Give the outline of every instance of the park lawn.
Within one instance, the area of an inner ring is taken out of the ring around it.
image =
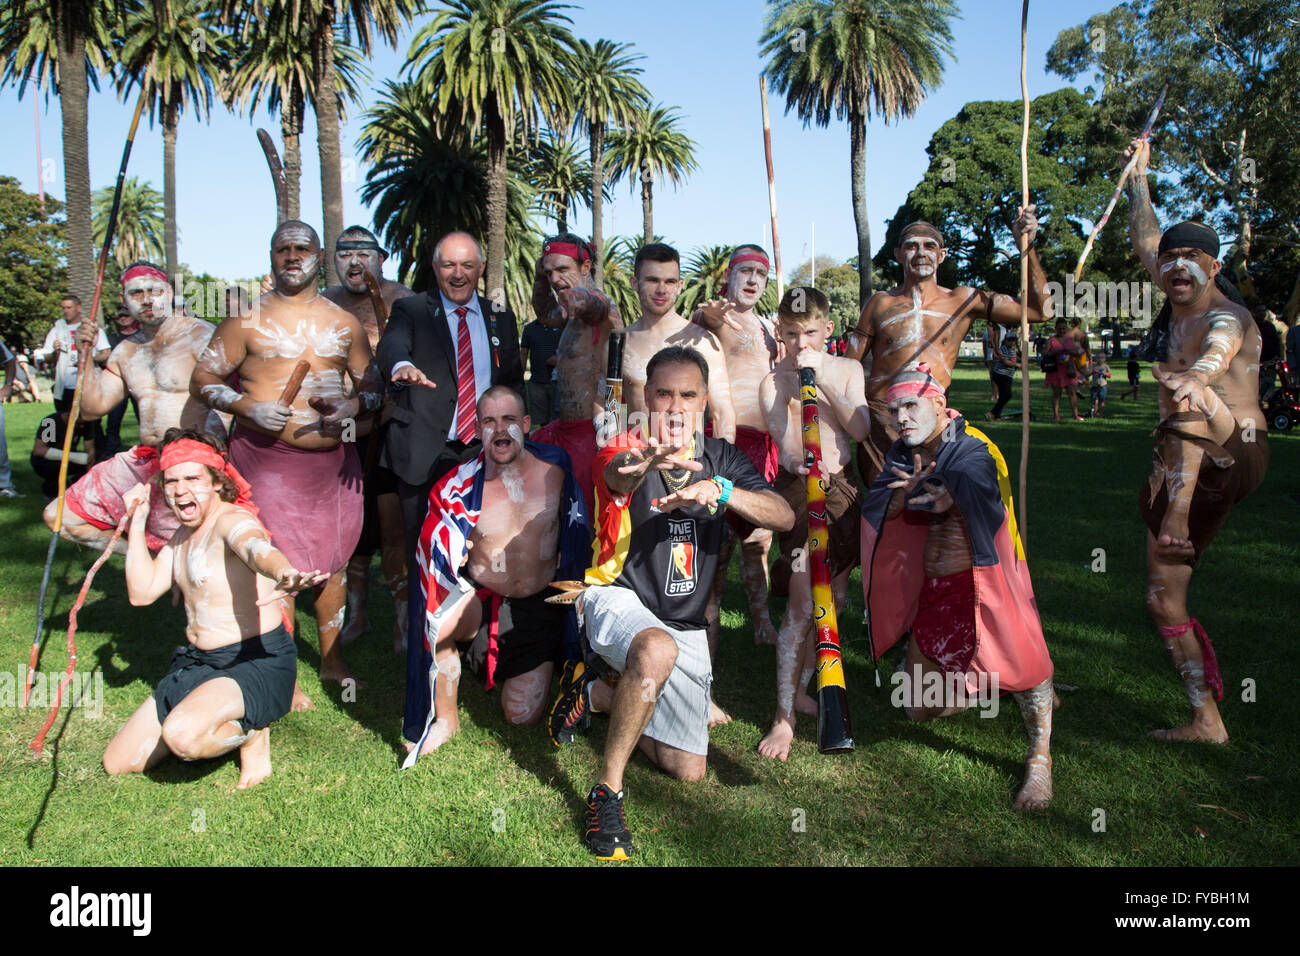
[[[818,755],[814,720],[803,719],[788,763],[765,761],[754,750],[774,711],[774,648],[754,646],[736,565],[729,574],[714,695],[735,719],[712,733],[708,779],[695,785],[672,781],[636,756],[626,775],[628,818],[637,848],[634,865],[794,864],[1293,865],[1300,861],[1300,700],[1294,640],[1300,529],[1300,435],[1271,436],[1271,466],[1265,484],[1235,510],[1193,579],[1192,608],[1216,643],[1227,689],[1222,711],[1233,740],[1227,747],[1158,744],[1145,732],[1185,719],[1186,700],[1144,610],[1144,531],[1136,512],[1137,491],[1149,469],[1155,386],[1145,368],[1142,402],[1110,402],[1108,420],[1053,424],[1042,377],[1035,372],[1029,482],[1029,562],[1059,683],[1072,685],[1054,719],[1055,801],[1046,812],[1026,816],[1010,808],[1021,777],[1026,737],[1010,697],[991,720],[974,712],[925,725],[911,725],[889,703],[889,684],[877,691],[861,626],[862,598],[857,571],[840,622],[857,750],[847,757]],[[349,702],[316,680],[316,630],[309,612],[298,610],[299,678],[317,709],[285,717],[272,728],[274,774],[251,792],[236,792],[236,757],[187,765],[171,759],[147,776],[109,778],[99,763],[105,744],[167,669],[172,647],[183,639],[184,613],[164,600],[146,610],[128,607],[118,558],[98,576],[79,618],[79,668],[103,675],[103,714],[64,707],[39,758],[27,748],[48,710],[22,710],[0,692],[0,863],[67,865],[589,864],[579,836],[583,799],[596,777],[606,724],[598,716],[591,737],[557,751],[541,729],[506,726],[496,697],[467,679],[461,687],[463,734],[409,771],[398,773],[404,665],[391,650],[391,607],[384,607],[377,565],[372,570],[371,633],[348,649],[348,663],[368,684]],[[20,685],[34,628],[34,609],[49,533],[40,520],[40,489],[25,460],[43,407],[7,405],[8,446],[22,500],[0,501],[0,667]],[[46,610],[50,628],[39,670],[64,668],[66,615],[94,554],[60,541]],[[1020,455],[1019,422],[985,424],[989,386],[981,365],[962,362],[953,401],[1004,449],[1014,483]]]

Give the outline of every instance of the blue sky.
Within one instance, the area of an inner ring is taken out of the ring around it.
[[[655,229],[687,256],[701,246],[770,239],[758,82],[763,63],[757,52],[765,6],[761,2],[663,0],[649,4],[597,3],[568,10],[575,36],[632,43],[642,56],[642,79],[656,101],[679,108],[685,130],[696,142],[699,168],[679,190],[656,184]],[[181,259],[197,270],[230,279],[259,275],[267,269],[267,245],[274,222],[274,197],[254,127],[266,127],[279,141],[279,122],[261,110],[252,123],[219,109],[207,125],[188,115],[182,122],[177,147],[178,207]],[[947,63],[944,81],[912,118],[888,126],[875,119],[868,125],[868,209],[875,248],[883,238],[885,225],[926,169],[925,147],[934,131],[970,100],[1019,99],[1019,1],[980,0],[961,4],[962,19],[953,22],[956,61]],[[782,257],[786,274],[815,250],[842,260],[856,253],[849,176],[848,124],[805,128],[769,90]],[[1028,79],[1031,98],[1066,84],[1044,71],[1045,54],[1059,31],[1111,7],[1110,1],[1030,5]],[[0,121],[9,132],[0,143],[0,170],[36,191],[38,170],[32,90],[20,102],[12,86],[0,90]],[[113,184],[131,111],[107,88],[89,98],[92,190]],[[63,198],[59,103],[37,96],[46,192]],[[366,171],[356,160],[355,145],[364,121],[354,108],[343,128],[346,221],[370,225],[370,215],[357,196]],[[302,217],[320,228],[321,212],[314,122],[309,112],[303,139]],[[162,189],[161,129],[141,125],[128,172]],[[621,182],[605,212],[604,234],[638,234],[641,228],[640,198]],[[379,50],[371,61],[366,106],[382,81],[399,75],[409,42],[409,33],[394,50]],[[590,214],[582,209],[569,223],[584,234],[590,231]]]

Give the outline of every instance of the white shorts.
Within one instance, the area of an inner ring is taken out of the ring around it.
[[[653,715],[644,733],[650,738],[688,753],[706,755],[708,751],[708,722],[711,706],[711,665],[705,629],[678,630],[662,622],[646,608],[631,589],[616,585],[590,587],[583,592],[579,607],[586,624],[589,645],[594,652],[620,672],[626,670],[628,652],[634,636],[649,628],[658,628],[670,634],[678,645],[678,654],[674,667],[656,702]]]

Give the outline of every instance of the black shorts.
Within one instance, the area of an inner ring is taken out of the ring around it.
[[[385,494],[397,495],[397,479],[393,472],[378,463],[382,446],[375,453],[369,476],[364,480],[363,513],[363,524],[360,538],[353,553],[354,557],[370,557],[381,548],[381,536],[377,502],[378,497]],[[376,431],[356,438],[357,453],[363,465],[369,460],[368,455],[369,443],[375,439]],[[377,433],[382,443],[386,431],[386,426]]]
[[[261,729],[288,713],[291,707],[296,675],[297,655],[294,641],[282,624],[268,633],[208,651],[200,650],[188,644],[176,648],[169,671],[156,687],[153,694],[159,723],[164,722],[171,711],[198,686],[212,679],[228,677],[236,681],[243,696],[245,714],[238,721],[242,730]]]
[[[501,598],[498,614],[497,658],[492,677],[496,683],[524,674],[547,662],[559,662],[562,657],[566,607],[544,603],[544,598],[554,592],[548,587],[535,595],[519,598]],[[477,679],[487,680],[493,595],[480,589],[482,612],[480,627],[471,643],[461,646],[461,656],[464,664]]]

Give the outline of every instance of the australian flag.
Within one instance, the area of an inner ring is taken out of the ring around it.
[[[410,633],[409,640],[420,647],[421,665],[415,673],[408,667],[405,732],[409,740],[418,732],[420,737],[403,766],[412,766],[432,722],[431,690],[435,672],[432,649],[443,617],[473,586],[460,574],[469,541],[481,512],[485,472],[485,457],[483,453],[448,474],[431,489],[428,514],[417,545],[418,593],[413,595],[425,610],[419,629]],[[558,447],[525,440],[524,449],[542,461],[559,466],[564,474],[562,513],[559,528],[557,580],[582,580],[590,557],[591,531],[583,493],[575,480],[569,455]],[[582,655],[575,612],[570,606],[565,616],[564,652],[567,659],[580,660]]]

